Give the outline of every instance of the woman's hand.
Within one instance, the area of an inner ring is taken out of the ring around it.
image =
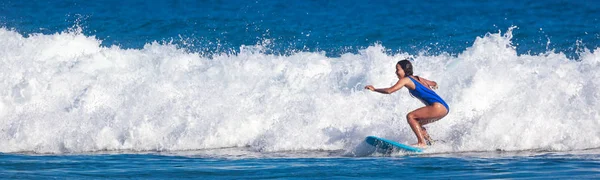
[[[373,91],[375,90],[374,86],[370,85],[365,86],[365,90],[366,89]]]

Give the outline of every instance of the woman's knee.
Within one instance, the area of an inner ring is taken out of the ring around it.
[[[406,118],[408,122],[412,121],[416,121],[417,119],[416,115],[412,112],[410,114],[409,112],[406,116]]]

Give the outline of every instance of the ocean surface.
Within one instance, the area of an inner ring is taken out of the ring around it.
[[[16,179],[183,178],[221,179],[262,179],[421,178],[438,179],[525,178],[600,179],[600,23],[600,1],[591,0],[419,1],[363,1],[353,0],[305,1],[243,0],[171,1],[78,1],[74,0],[24,1],[5,0],[0,2],[0,178]],[[363,90],[363,86],[387,87],[396,83],[395,62],[407,58],[413,60],[415,74],[439,82],[438,94],[450,105],[450,114],[443,119],[427,126],[428,131],[437,142],[420,154],[400,152],[381,153],[364,142],[365,136],[374,135],[409,144],[415,143],[416,139],[405,119],[407,113],[423,105],[403,89],[391,95],[384,95]]]

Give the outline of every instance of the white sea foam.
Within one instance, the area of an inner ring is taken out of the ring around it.
[[[409,56],[413,56],[416,74],[437,81],[440,85],[438,92],[450,105],[450,114],[442,120],[430,125],[428,130],[434,138],[447,141],[442,145],[431,147],[432,151],[515,150],[541,149],[546,150],[572,150],[600,147],[600,82],[600,56],[599,49],[582,51],[578,60],[569,60],[563,53],[550,51],[539,55],[518,55],[511,44],[512,32],[488,34],[477,38],[474,44],[459,55],[412,55],[404,53],[388,55],[382,45],[374,45],[355,54],[349,53],[333,58],[318,52],[300,52],[285,56],[260,53],[260,46],[241,47],[239,53],[218,55],[208,58],[167,44],[149,43],[142,49],[123,49],[119,47],[102,47],[98,39],[75,32],[68,32],[48,35],[36,34],[26,37],[14,31],[2,28],[0,32],[0,107],[0,152],[68,153],[112,150],[155,151],[195,150],[228,147],[249,147],[257,151],[321,150],[352,150],[368,135],[380,136],[406,143],[414,143],[416,140],[405,120],[405,114],[423,105],[403,90],[388,96],[362,90],[365,85],[372,84],[379,88],[389,86],[396,82],[394,65],[397,61]]]

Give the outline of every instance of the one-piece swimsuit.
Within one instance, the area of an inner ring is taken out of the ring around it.
[[[431,105],[437,102],[445,106],[449,113],[449,107],[445,101],[438,95],[432,90],[424,86],[419,82],[411,77],[409,77],[413,82],[415,84],[415,88],[416,89],[412,90],[409,89],[409,93],[420,100],[426,105]]]

